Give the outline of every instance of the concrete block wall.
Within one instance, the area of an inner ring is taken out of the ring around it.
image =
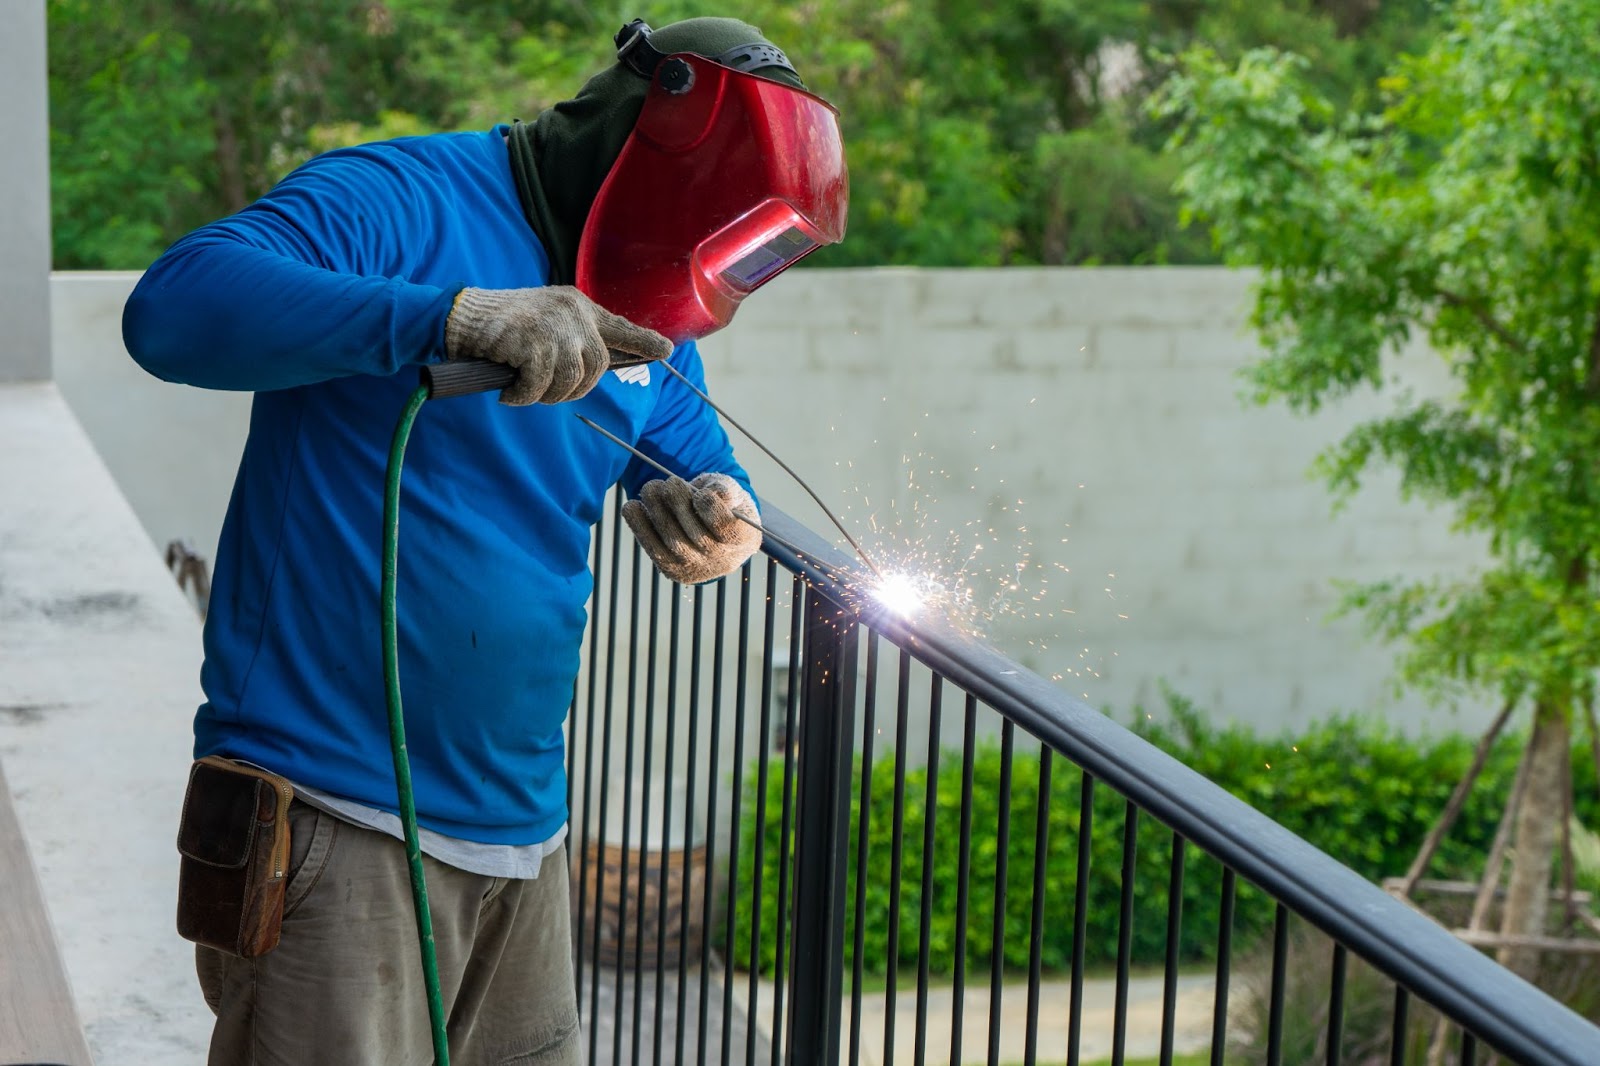
[[[1294,725],[1339,710],[1388,715],[1413,730],[1471,728],[1488,710],[1474,703],[1453,714],[1391,692],[1393,653],[1368,641],[1355,620],[1328,620],[1336,599],[1331,580],[1461,572],[1482,560],[1482,544],[1449,533],[1447,515],[1399,502],[1392,478],[1380,477],[1336,516],[1326,491],[1307,477],[1312,458],[1357,420],[1383,411],[1390,400],[1364,395],[1308,419],[1246,403],[1238,371],[1261,354],[1245,328],[1252,276],[1215,268],[797,271],[752,297],[732,329],[703,343],[714,389],[860,529],[870,516],[905,537],[950,531],[968,549],[981,538],[995,571],[971,583],[980,598],[994,593],[1006,569],[1027,558],[1011,605],[982,624],[987,636],[1024,663],[1122,715],[1160,705],[1163,680],[1215,713],[1265,726]],[[746,447],[759,490],[815,526],[814,507]],[[1448,387],[1439,362],[1420,347],[1399,360],[1400,383],[1425,394]]]
[[[972,596],[1001,606],[976,626],[1009,654],[1124,718],[1137,706],[1158,709],[1163,680],[1215,713],[1269,727],[1298,724],[1337,710],[1381,713],[1414,730],[1474,727],[1490,710],[1475,703],[1452,713],[1391,692],[1392,652],[1369,641],[1354,620],[1330,621],[1334,579],[1461,572],[1481,559],[1481,545],[1449,533],[1448,516],[1403,503],[1383,477],[1336,516],[1326,492],[1306,476],[1312,457],[1356,420],[1382,410],[1388,400],[1364,396],[1308,419],[1243,403],[1238,371],[1260,354],[1245,330],[1251,276],[1214,268],[794,271],[749,299],[732,328],[701,343],[714,397],[807,478],[870,549],[890,561],[918,540],[937,548],[945,575],[970,556]],[[184,535],[211,554],[248,417],[248,397],[166,385],[142,375],[121,350],[118,321],[133,275],[55,275],[51,288],[59,384],[156,542]],[[752,447],[737,442],[761,494],[817,529],[825,524],[813,503]],[[1401,383],[1424,393],[1447,387],[1436,361],[1419,349],[1400,362]]]

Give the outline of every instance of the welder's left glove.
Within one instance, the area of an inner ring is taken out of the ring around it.
[[[734,571],[761,546],[762,533],[737,516],[741,515],[759,524],[759,515],[752,497],[731,477],[718,473],[704,473],[689,483],[678,477],[646,482],[637,499],[624,504],[622,514],[634,535],[662,573],[678,583],[694,584],[712,580]]]

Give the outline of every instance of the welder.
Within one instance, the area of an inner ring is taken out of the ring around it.
[[[660,359],[703,388],[704,373],[694,340],[728,323],[741,298],[813,249],[842,238],[847,188],[836,113],[807,90],[785,55],[750,25],[703,17],[652,29],[636,20],[616,35],[617,61],[534,121],[343,148],[310,160],[250,207],[180,239],[144,274],[123,313],[127,350],[151,374],[188,385],[255,392],[250,427],[216,556],[192,768],[180,826],[179,932],[195,941],[201,988],[215,1013],[211,1063],[397,1064],[430,1062],[430,1038],[385,719],[378,622],[381,508],[388,437],[423,368],[484,359],[515,370],[505,390],[434,403],[411,441],[402,500],[407,565],[399,573],[398,647],[417,814],[453,1063],[578,1063],[580,1050],[569,918],[563,725],[573,694],[591,585],[587,550],[609,489],[624,486],[627,522],[666,577],[693,584],[733,572],[760,546],[758,506],[716,415]],[[583,425],[580,413],[676,473],[669,479]]]

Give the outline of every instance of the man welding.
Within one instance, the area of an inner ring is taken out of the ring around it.
[[[250,429],[220,540],[205,645],[195,756],[180,832],[180,931],[196,942],[201,989],[216,1015],[210,1062],[389,1066],[433,1059],[385,714],[378,624],[381,512],[388,438],[424,366],[489,359],[516,371],[499,398],[474,394],[431,405],[408,451],[401,511],[406,538],[397,598],[401,684],[451,1060],[458,1064],[579,1062],[569,923],[563,724],[573,690],[591,585],[587,546],[611,485],[627,489],[626,520],[668,578],[697,583],[735,571],[761,542],[750,485],[712,411],[660,359],[700,387],[705,375],[693,340],[727,324],[742,297],[811,250],[843,237],[847,180],[835,112],[808,92],[783,53],[744,22],[700,17],[652,30],[637,20],[617,34],[618,61],[531,123],[390,141],[330,152],[302,166],[253,206],[180,239],[144,275],[124,310],[124,339],[135,360],[157,377],[202,387],[255,391]],[[669,479],[584,425],[587,417],[680,475]]]

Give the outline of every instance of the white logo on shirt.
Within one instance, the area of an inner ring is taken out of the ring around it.
[[[621,368],[612,371],[623,383],[633,383],[642,386],[648,386],[650,382],[650,367],[646,364]]]

